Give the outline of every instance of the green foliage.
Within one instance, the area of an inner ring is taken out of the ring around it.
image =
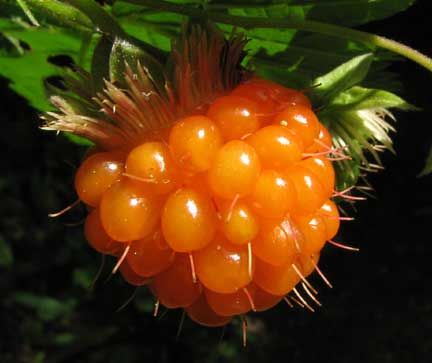
[[[76,301],[72,300],[62,301],[52,298],[48,296],[39,296],[32,293],[27,292],[23,291],[19,291],[14,293],[12,297],[13,302],[34,310],[37,314],[40,319],[44,321],[50,321],[55,320],[61,318],[65,318],[72,314],[76,304]]]
[[[270,1],[229,1],[218,0],[210,2],[209,6],[215,8],[226,8],[231,12],[247,16],[288,17],[293,17],[303,19],[305,18],[318,21],[322,21],[350,26],[358,25],[385,18],[406,9],[414,3],[414,0],[379,0],[375,1],[363,0],[296,0],[280,1],[276,0]]]
[[[428,175],[432,173],[432,147],[426,160],[426,161],[425,165],[422,171],[420,172],[419,177]]]
[[[12,251],[10,247],[2,237],[0,234],[0,267],[7,268],[11,268],[13,264],[14,260],[14,257]]]
[[[362,82],[365,78],[368,72],[373,59],[372,54],[366,54],[361,56],[358,56],[347,62],[339,66],[327,74],[317,78],[312,82],[311,87],[314,87],[312,91],[312,95],[315,101],[319,105],[326,105],[333,99],[342,92]]]
[[[48,94],[46,81],[48,77],[54,76],[59,74],[59,68],[48,62],[49,58],[56,55],[66,55],[71,57],[78,64],[85,66],[89,63],[89,58],[88,54],[82,52],[81,38],[70,31],[55,27],[35,28],[24,22],[24,20],[4,20],[0,22],[0,28],[3,32],[4,39],[3,44],[7,41],[14,46],[3,54],[0,58],[0,75],[11,79],[11,87],[18,93],[27,98],[32,106],[40,110],[46,110],[50,108],[47,98]],[[7,49],[6,46],[2,49]]]
[[[382,108],[388,109],[391,108],[397,108],[403,110],[418,110],[417,108],[409,104],[401,98],[390,92],[382,90],[365,88],[356,86],[357,87],[351,87],[349,90],[341,92],[332,99],[331,103],[327,105],[325,112],[329,113],[334,111],[371,109]]]
[[[25,10],[25,14],[20,12],[19,6],[11,1],[1,0],[0,7],[3,16],[0,20],[0,31],[3,35],[3,53],[0,57],[0,74],[11,79],[13,89],[28,99],[32,105],[40,110],[47,110],[49,106],[46,100],[46,78],[59,73],[58,69],[47,61],[50,56],[61,54],[71,56],[77,64],[89,70],[91,49],[86,42],[88,32],[100,28],[111,40],[115,35],[126,36],[122,33],[121,26],[128,33],[142,42],[163,51],[169,50],[169,42],[178,32],[183,17],[177,13],[151,10],[153,4],[160,5],[163,1],[148,1],[138,2],[141,6],[122,1],[115,1],[111,8],[106,8],[111,12],[112,17],[90,1],[84,0],[69,1],[69,5],[57,0],[23,0],[19,3]],[[354,55],[374,50],[372,46],[349,41],[335,42],[334,38],[323,36],[312,37],[293,29],[268,28],[264,29],[245,28],[237,25],[238,30],[243,30],[250,39],[248,47],[253,59],[252,64],[260,74],[279,79],[295,86],[303,86],[319,74],[329,70]],[[211,12],[242,17],[251,17],[273,19],[279,18],[299,20],[316,20],[339,24],[356,25],[390,16],[410,6],[413,1],[409,0],[392,1],[388,0],[374,1],[287,1],[283,3],[279,1],[262,1],[246,2],[241,0],[228,2],[218,1],[185,1],[167,2],[168,5],[184,4],[184,9],[192,12],[197,10],[197,5],[201,4]],[[42,27],[36,28],[25,22],[29,16],[33,23],[40,23]],[[20,42],[26,42],[31,48],[26,50],[20,46]],[[228,32],[232,31],[232,26],[225,25],[224,29]],[[11,48],[4,43],[9,43],[16,46]],[[51,25],[63,26],[62,29]],[[31,68],[26,66],[32,64]]]
[[[395,130],[386,119],[394,117],[388,110],[393,108],[404,110],[415,110],[416,108],[394,94],[383,90],[366,88],[360,86],[364,81],[371,65],[373,58],[371,54],[366,54],[354,58],[313,81],[312,85],[318,85],[311,89],[311,96],[315,103],[321,107],[319,118],[329,129],[333,137],[334,144],[341,149],[348,147],[351,160],[343,160],[336,163],[337,167],[338,185],[339,191],[348,188],[356,184],[359,177],[361,168],[367,171],[372,171],[374,164],[369,161],[368,155],[372,156],[374,162],[381,166],[379,151],[387,149],[393,151],[392,140],[388,133]]]
[[[163,77],[163,68],[159,65],[157,61],[146,52],[138,45],[123,39],[116,38],[112,44],[111,51],[109,58],[109,79],[113,82],[119,82],[120,84],[124,83],[124,76],[127,66],[131,67],[132,70],[136,71],[138,63],[146,66],[153,77],[162,81]]]

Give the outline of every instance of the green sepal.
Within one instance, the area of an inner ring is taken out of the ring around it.
[[[344,151],[351,159],[336,161],[337,182],[339,190],[348,188],[356,184],[361,173],[381,168],[380,152],[384,150],[394,151],[391,138],[388,133],[395,130],[387,119],[394,120],[394,116],[390,113],[389,109],[414,110],[419,110],[398,96],[385,90],[366,88],[358,85],[366,78],[373,58],[371,53],[354,58],[314,81],[320,84],[312,90],[313,99],[315,104],[322,107],[318,113],[319,118],[328,128],[332,136],[334,146]]]
[[[163,68],[158,61],[141,47],[133,43],[129,40],[123,39],[117,37],[114,41],[109,59],[109,75],[110,81],[122,85],[125,81],[125,73],[128,66],[130,67],[133,72],[137,72],[138,64],[139,64],[148,70],[149,77],[159,85],[163,85],[164,81],[163,72]]]
[[[113,47],[113,43],[112,38],[108,38],[107,36],[103,35],[98,42],[93,54],[91,65],[91,77],[93,81],[93,88],[92,93],[103,90],[104,86],[104,80],[109,80],[110,70],[110,66],[109,61],[111,52]]]
[[[94,143],[93,143],[87,139],[73,134],[68,132],[64,132],[63,134],[67,139],[75,144],[82,146],[94,146]]]
[[[310,86],[312,87],[311,93],[311,97],[314,103],[318,105],[326,105],[333,99],[342,92],[362,82],[366,76],[373,60],[373,55],[369,53],[355,57],[332,70],[328,73],[315,79]]]
[[[0,236],[0,267],[5,268],[10,268],[13,266],[14,260],[14,256],[11,248],[1,235]]]
[[[341,190],[339,191],[345,190],[352,186],[357,184],[360,176],[360,166],[359,168],[360,163],[356,160],[347,160],[342,162],[333,163],[335,169],[336,175],[336,190]]]
[[[331,112],[349,110],[351,111],[378,108],[396,108],[407,111],[410,110],[419,110],[418,108],[408,103],[398,96],[388,91],[377,89],[372,89],[356,86],[338,94],[326,107],[326,112]]]
[[[423,169],[418,175],[418,177],[422,177],[428,175],[432,173],[432,147],[430,150]]]

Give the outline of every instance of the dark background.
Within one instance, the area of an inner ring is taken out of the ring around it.
[[[429,124],[432,120],[431,74],[408,60],[392,65],[392,71],[399,73],[405,88],[402,94],[407,100],[424,109],[420,112],[398,113],[397,132],[394,139],[397,156],[387,153],[384,157],[386,171],[368,178],[376,190],[376,198],[357,204],[356,221],[345,224],[338,240],[361,247],[360,253],[352,253],[327,246],[320,264],[335,287],[330,291],[318,278],[313,280],[320,290],[320,300],[325,305],[314,314],[282,304],[266,313],[251,316],[251,331],[247,348],[242,348],[239,322],[225,330],[223,338],[221,329],[204,329],[187,320],[180,338],[176,340],[176,332],[181,312],[170,312],[156,320],[150,316],[151,302],[144,291],[140,291],[135,301],[118,314],[114,311],[134,292],[117,277],[107,283],[99,282],[92,292],[86,288],[100,263],[99,257],[88,248],[78,227],[68,227],[63,224],[81,220],[85,211],[79,210],[57,220],[47,219],[47,213],[58,209],[75,199],[72,182],[74,170],[84,150],[67,142],[64,138],[40,131],[37,114],[18,96],[9,90],[7,80],[0,79],[1,161],[0,194],[0,237],[10,247],[13,257],[0,270],[0,362],[129,362],[300,362],[430,362],[432,358],[432,296],[430,284],[432,252],[430,230],[432,223],[432,177],[417,178],[432,142]],[[362,28],[406,43],[432,57],[431,1],[423,0],[404,13]],[[109,261],[102,275],[107,276],[113,261]]]

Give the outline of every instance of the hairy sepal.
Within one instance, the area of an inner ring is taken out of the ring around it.
[[[339,189],[345,189],[357,184],[358,178],[368,172],[376,171],[382,168],[380,153],[386,150],[394,151],[390,133],[395,131],[393,124],[396,120],[393,114],[390,110],[394,109],[405,110],[416,110],[418,109],[398,96],[385,90],[365,88],[361,84],[369,72],[373,59],[373,54],[365,54],[354,58],[344,63],[328,73],[315,79],[311,85],[311,95],[315,105],[320,109],[319,118],[329,129],[332,135],[334,147],[343,150],[349,158],[335,162]]]
[[[233,35],[228,41],[222,33],[210,23],[199,24],[185,23],[181,38],[173,43],[172,50],[166,65],[162,67],[156,59],[138,45],[126,39],[118,38],[113,39],[109,57],[103,57],[109,47],[109,39],[100,39],[100,55],[95,54],[99,61],[93,63],[93,74],[78,69],[76,74],[69,75],[67,81],[70,93],[53,99],[59,112],[50,112],[45,117],[46,122],[43,128],[50,130],[70,132],[76,135],[86,138],[103,149],[122,148],[129,148],[142,142],[151,134],[171,125],[179,118],[191,114],[198,108],[210,103],[219,96],[234,88],[248,73],[241,67],[246,41],[242,35]],[[108,71],[109,79],[102,79],[103,89],[99,85],[103,76]],[[86,107],[71,107],[72,103],[88,106]]]

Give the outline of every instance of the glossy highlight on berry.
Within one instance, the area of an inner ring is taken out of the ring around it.
[[[271,125],[263,128],[248,137],[245,141],[253,146],[259,157],[262,165],[264,168],[277,169],[288,167],[294,163],[300,161],[302,157],[303,143],[299,137],[286,128],[276,125]]]
[[[220,197],[230,199],[239,196],[245,196],[251,192],[258,178],[261,168],[259,157],[253,148],[243,141],[235,140],[227,143],[221,148],[217,154],[213,164],[209,171],[208,180],[210,187],[215,194]]]
[[[297,256],[302,252],[303,246],[303,236],[299,235],[299,231],[293,220],[288,215],[278,219],[262,219],[260,225],[260,231],[259,233],[252,243],[252,248],[253,254],[262,260],[270,264],[277,266],[283,265],[294,261]]]
[[[194,253],[195,265],[198,278],[205,287],[215,292],[222,293],[233,293],[249,284],[252,278],[250,272],[253,271],[253,262],[250,258],[247,246],[242,246],[231,244],[223,237],[218,235],[207,247]]]
[[[81,165],[78,169],[75,178],[75,188],[78,195],[81,200],[88,205],[95,207],[98,206],[104,192],[114,183],[120,179],[124,168],[124,161],[121,153],[109,152],[101,152],[89,156]]]
[[[100,207],[101,222],[107,234],[116,241],[123,242],[128,242],[146,237],[156,228],[160,214],[160,201],[144,186],[141,183],[129,180],[123,180],[114,184],[104,193]]]
[[[160,142],[147,142],[135,148],[130,152],[127,158],[125,171],[126,171],[128,177],[142,183],[153,192],[159,194],[166,194],[175,188],[177,172],[167,146]]]
[[[254,132],[260,128],[260,123],[257,114],[257,107],[254,102],[246,98],[230,95],[231,96],[220,97],[212,103],[206,115],[215,122],[219,128],[225,141],[240,139]]]
[[[217,126],[212,120],[207,117],[198,115],[184,118],[179,120],[173,127],[170,133],[169,140],[169,146],[173,156],[179,165],[184,168],[189,172],[202,172],[209,169],[213,161],[218,150],[222,147],[223,143],[222,136]]]
[[[306,148],[310,147],[318,136],[320,131],[319,123],[318,119],[311,109],[308,107],[300,105],[293,106],[289,106],[274,118],[274,123],[283,126],[301,138],[303,142],[303,146]]]
[[[161,220],[163,234],[167,242],[174,251],[179,252],[190,252],[204,248],[213,239],[216,229],[216,214],[211,200],[206,196],[192,189],[183,188],[178,190],[169,197],[163,208]]]

